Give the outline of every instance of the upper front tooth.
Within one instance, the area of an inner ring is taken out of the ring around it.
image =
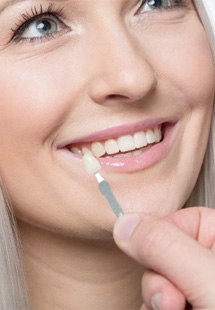
[[[118,153],[119,151],[119,147],[116,140],[112,139],[108,140],[107,140],[104,145],[104,147],[106,151],[106,153],[110,155],[113,154]]]
[[[155,137],[154,133],[152,129],[148,129],[146,132],[146,137],[148,144],[154,143],[155,141]]]
[[[130,151],[135,149],[135,145],[133,137],[130,135],[126,135],[118,138],[118,142],[119,150],[122,152]]]
[[[161,128],[157,127],[155,128],[154,128],[155,142],[160,142],[162,138]]]
[[[138,148],[140,148],[146,146],[147,144],[146,134],[142,131],[143,132],[138,132],[134,134],[133,138],[134,138],[135,147]]]
[[[106,152],[104,147],[102,143],[99,142],[95,142],[91,144],[91,150],[93,155],[97,157],[99,157],[103,156]]]

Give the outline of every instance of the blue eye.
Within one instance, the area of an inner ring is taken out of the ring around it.
[[[62,21],[66,19],[62,8],[56,8],[54,4],[50,4],[45,10],[42,5],[36,6],[21,15],[21,19],[18,24],[15,24],[15,29],[11,29],[13,35],[11,41],[17,42],[24,41],[32,41],[40,39],[40,40],[55,37],[55,35],[62,34],[66,31],[70,31],[72,29]]]
[[[154,10],[159,9],[168,9],[173,8],[180,7],[184,6],[184,0],[143,0],[141,6],[141,11],[145,12]]]
[[[153,9],[154,8],[158,8],[162,6],[162,0],[151,0],[147,1],[148,6]]]
[[[36,38],[44,36],[48,36],[53,34],[62,30],[62,26],[60,24],[59,26],[59,21],[58,21],[53,17],[43,17],[30,23],[23,31],[20,35],[21,38],[27,38],[31,39],[32,38]]]

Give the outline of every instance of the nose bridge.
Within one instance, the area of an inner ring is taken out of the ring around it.
[[[92,95],[96,101],[101,101],[108,96],[122,96],[132,100],[137,100],[144,96],[154,88],[156,81],[154,72],[151,66],[144,57],[144,49],[136,37],[134,38],[131,33],[124,24],[112,19],[112,23],[104,23],[100,25],[97,31],[97,41],[98,43],[96,51],[96,75],[91,89],[92,91]]]
[[[131,64],[132,61],[134,67],[138,61],[139,59],[137,44],[134,43],[134,41],[125,29],[126,28],[121,26],[123,25],[118,25],[118,27],[110,30],[110,28],[107,30],[104,29],[102,41],[102,48],[104,48],[104,52],[103,55],[105,59],[104,59],[107,66],[108,68],[109,61],[112,65],[112,66],[125,68]]]

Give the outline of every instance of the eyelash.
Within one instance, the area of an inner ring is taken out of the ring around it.
[[[18,43],[24,41],[29,41],[31,42],[36,40],[40,40],[47,39],[48,36],[51,40],[51,38],[56,38],[54,37],[60,33],[58,32],[62,32],[63,31],[59,31],[55,33],[46,35],[40,37],[28,38],[22,38],[21,36],[23,32],[27,29],[29,25],[38,19],[44,17],[54,17],[54,19],[63,25],[67,30],[71,30],[72,29],[68,26],[62,21],[66,19],[64,12],[64,8],[62,7],[56,7],[54,3],[50,3],[47,8],[44,8],[41,3],[40,7],[36,6],[33,7],[29,10],[22,14],[20,20],[15,24],[14,28],[11,28],[11,37],[10,42],[13,42]]]

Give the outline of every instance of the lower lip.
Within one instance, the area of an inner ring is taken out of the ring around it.
[[[176,134],[177,123],[173,123],[175,124],[167,125],[164,129],[164,133],[163,131],[164,136],[163,140],[159,143],[153,145],[142,153],[141,155],[122,158],[112,157],[102,158],[98,158],[101,165],[103,170],[108,171],[118,172],[120,173],[133,172],[145,169],[155,164],[160,161],[167,156],[168,153],[171,148],[174,141],[174,138]],[[70,160],[72,159],[81,162],[81,158],[76,156],[66,149],[60,149],[65,151],[67,151],[63,154],[69,156]]]
[[[116,158],[112,157],[104,158],[100,158],[99,161],[103,169],[106,170],[120,172],[133,172],[145,169],[155,164],[160,161],[165,157],[166,157],[173,143],[177,125],[175,124],[166,127],[164,131],[164,137],[162,141],[152,146],[146,150],[141,154],[137,156],[133,156],[124,158]]]

